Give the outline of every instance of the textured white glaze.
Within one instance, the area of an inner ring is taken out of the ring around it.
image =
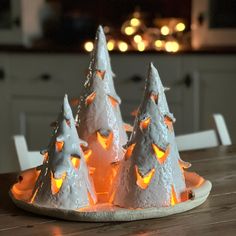
[[[65,95],[61,113],[59,115],[55,129],[49,145],[47,149],[42,152],[44,153],[48,152],[48,159],[44,161],[43,165],[38,168],[41,171],[36,183],[33,193],[33,196],[35,192],[36,194],[33,202],[40,205],[66,209],[76,209],[90,205],[90,196],[94,203],[96,202],[96,196],[91,179],[89,176],[87,167],[85,161],[83,152],[80,146],[83,141],[79,139],[76,128],[75,123],[70,106],[68,102],[67,95]],[[52,180],[51,175],[53,175],[55,179],[61,178],[65,173],[65,177],[58,193],[52,193],[51,182]],[[80,162],[79,167],[75,168],[72,164],[71,157],[78,158]],[[63,149],[59,151],[56,147],[56,141],[64,141]]]
[[[166,100],[163,87],[160,81],[159,75],[153,65],[150,64],[149,70],[146,82],[144,96],[135,121],[134,130],[127,145],[128,148],[131,144],[136,144],[131,155],[128,159],[122,161],[118,174],[113,186],[113,203],[116,205],[127,208],[138,208],[159,207],[170,206],[171,200],[171,191],[173,186],[178,200],[179,202],[181,193],[186,190],[185,181],[180,166],[178,162],[179,156],[175,143],[173,131],[170,131],[164,121],[164,116],[167,115],[171,117]],[[137,166],[142,177],[144,176],[153,169],[155,169],[154,174],[147,188],[143,189],[138,186],[136,182],[137,178],[136,175],[135,166]],[[169,154],[163,164],[158,162],[151,144],[155,144],[164,150],[169,146],[170,150]],[[152,118],[147,128],[143,129],[140,128],[140,122],[148,117]],[[151,94],[158,95],[157,103],[153,101],[150,96]]]
[[[102,27],[99,25],[96,35],[94,47],[89,67],[89,72],[84,87],[84,92],[81,98],[76,120],[78,121],[78,133],[81,138],[88,142],[88,150],[92,150],[92,153],[88,160],[88,165],[95,168],[93,176],[95,187],[97,193],[108,193],[115,173],[111,163],[120,161],[123,157],[122,147],[127,141],[127,136],[124,128],[119,106],[121,101],[114,89],[113,74],[110,63],[105,36]],[[105,137],[112,131],[113,137],[111,145],[105,150],[97,140],[97,131]],[[86,98],[95,91],[96,95],[90,105],[86,104]],[[113,98],[117,103],[114,107],[112,104],[110,98]],[[98,72],[102,72],[104,75],[103,77],[99,76]]]

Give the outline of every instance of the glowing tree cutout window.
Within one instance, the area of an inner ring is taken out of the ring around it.
[[[89,159],[92,154],[92,150],[90,149],[86,150],[84,152],[85,161],[88,162]]]
[[[135,143],[133,144],[131,144],[127,149],[125,155],[125,160],[127,160],[131,157],[134,147],[135,147]]]
[[[168,156],[170,151],[170,147],[168,146],[166,150],[164,150],[158,147],[156,144],[152,144],[152,145],[156,158],[160,164],[163,164]]]
[[[51,171],[51,190],[53,195],[58,193],[61,187],[66,176],[66,172],[64,172],[61,178],[57,178],[57,179],[53,177],[53,173]]]
[[[137,178],[136,183],[141,189],[146,189],[148,187],[155,172],[155,169],[154,168],[148,172],[145,176],[142,176],[139,172],[138,166],[136,165],[135,164],[136,178]]]
[[[91,94],[86,97],[85,102],[86,105],[90,105],[94,100],[96,96],[96,92],[92,92]]]
[[[158,104],[158,95],[153,93],[151,93],[150,97],[152,101],[156,104]]]
[[[99,78],[103,80],[105,75],[106,71],[98,70],[97,69],[96,74]]]
[[[173,126],[171,118],[170,118],[167,116],[165,116],[164,119],[164,121],[169,130],[169,131],[173,131]]]
[[[178,203],[177,196],[176,198],[176,193],[174,189],[174,187],[172,184],[171,191],[171,206],[173,206]]]
[[[146,129],[149,125],[151,121],[151,118],[149,117],[147,117],[141,121],[140,122],[140,129],[142,130]]]
[[[114,98],[112,96],[108,95],[108,97],[113,107],[116,107],[118,105],[118,101]]]
[[[37,188],[34,193],[30,201],[31,205],[33,203],[38,192],[39,188]]]
[[[109,134],[107,135],[102,135],[98,130],[97,132],[97,139],[101,146],[106,150],[108,150],[113,141],[113,132],[109,131]]]
[[[64,142],[62,141],[57,141],[55,142],[56,150],[57,152],[61,152],[63,148],[64,144]]]
[[[77,169],[79,168],[80,164],[80,159],[77,157],[71,156],[71,162],[74,168]]]

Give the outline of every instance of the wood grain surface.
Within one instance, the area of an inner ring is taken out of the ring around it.
[[[99,223],[71,222],[45,217],[41,217],[24,211],[14,206],[8,195],[9,188],[16,179],[16,174],[12,173],[8,174],[0,175],[0,235],[6,235],[10,236],[17,235],[59,235],[113,235],[118,236],[137,235],[141,236],[156,235],[170,235],[174,236],[181,235],[221,235],[225,236],[232,235],[236,235],[236,145],[226,147],[222,146],[216,148],[185,152],[181,153],[182,159],[192,163],[190,170],[196,172],[212,182],[213,186],[211,193],[208,199],[204,204],[197,208],[188,212],[159,219],[146,220],[130,222],[104,223]]]

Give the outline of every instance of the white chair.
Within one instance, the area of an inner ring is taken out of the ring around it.
[[[43,157],[40,153],[39,151],[28,151],[28,149],[26,141],[24,136],[22,135],[14,135],[13,137],[15,145],[17,157],[18,159],[20,170],[21,171],[41,165],[43,162]]]
[[[221,114],[213,114],[213,117],[216,129],[213,129],[194,133],[176,136],[176,141],[179,151],[191,150],[198,149],[214,147],[220,145],[231,145],[231,140],[229,135],[228,130],[223,117]]]

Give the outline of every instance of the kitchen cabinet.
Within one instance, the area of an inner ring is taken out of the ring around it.
[[[157,68],[164,85],[171,88],[166,94],[169,105],[177,120],[175,127],[176,134],[182,134],[210,128],[210,118],[212,113],[220,112],[224,115],[233,141],[236,140],[236,126],[234,121],[236,117],[236,112],[233,108],[233,103],[236,99],[236,59],[236,55],[218,54],[178,54],[174,55],[168,54],[142,53],[138,54],[111,54],[112,69],[116,75],[114,81],[117,93],[122,98],[121,110],[124,121],[132,124],[133,120],[131,112],[138,108],[142,96],[149,62],[153,62]],[[85,80],[90,57],[84,54],[48,53],[10,53],[0,53],[0,106],[1,112],[0,121],[0,172],[13,171],[17,170],[18,166],[14,152],[14,146],[11,138],[13,134],[21,134],[25,135],[30,150],[38,150],[45,147],[48,143],[51,132],[50,123],[56,119],[61,107],[62,100],[65,93],[71,98],[79,97]]]

